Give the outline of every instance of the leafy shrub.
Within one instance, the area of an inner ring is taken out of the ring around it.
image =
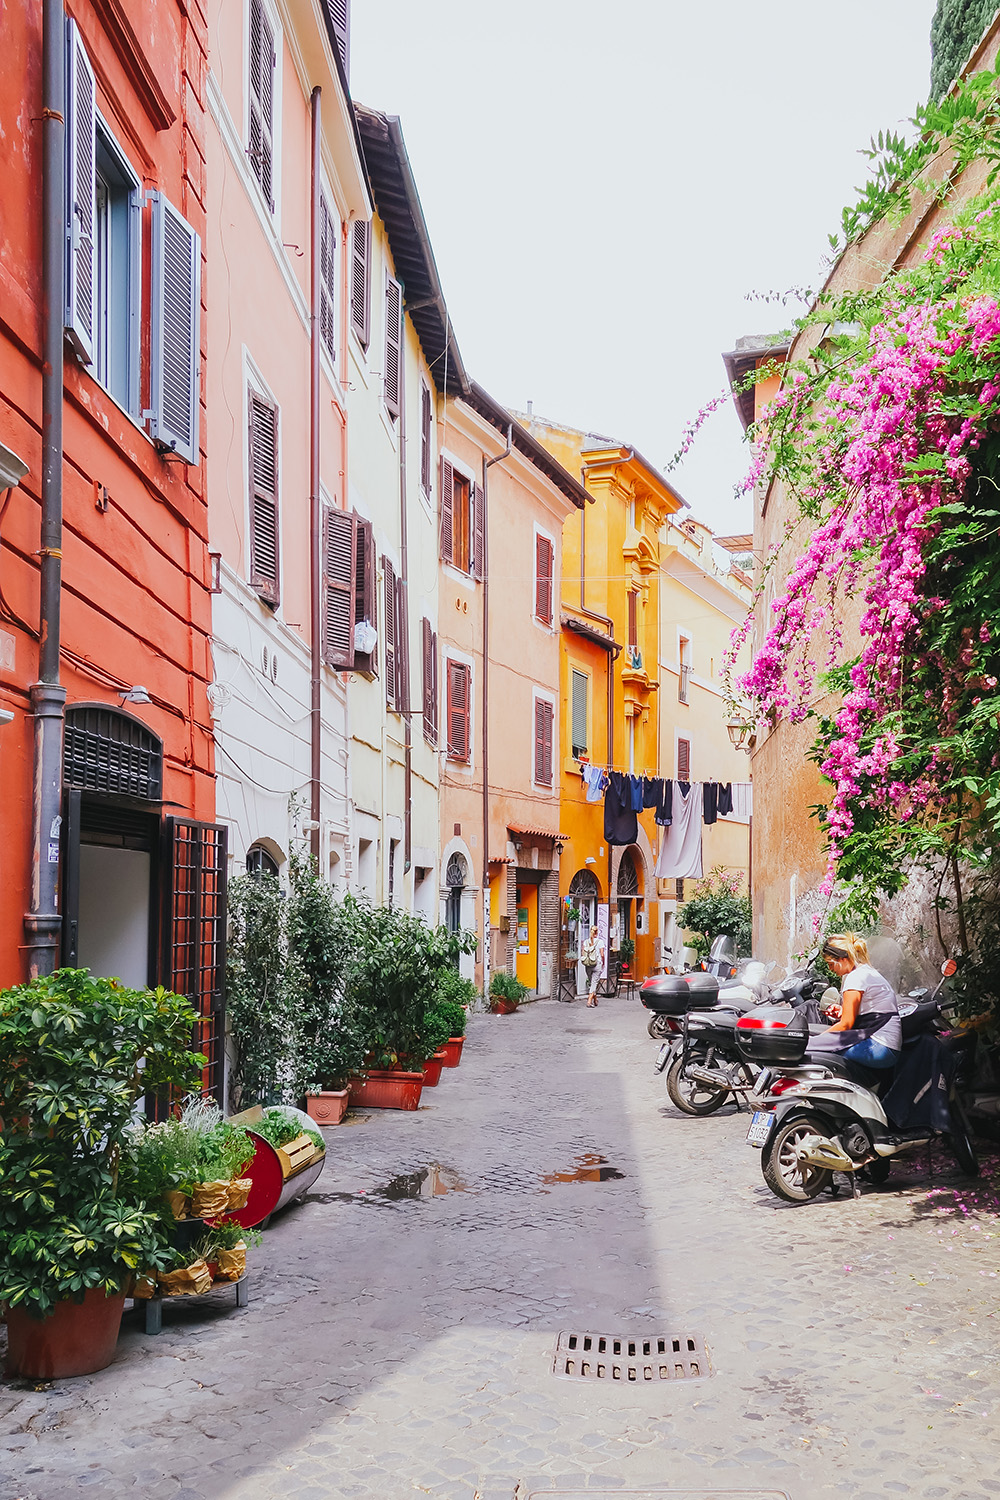
[[[730,874],[720,867],[710,872],[709,876],[695,887],[695,894],[677,913],[677,924],[683,929],[695,932],[698,938],[690,945],[700,952],[707,952],[715,938],[721,935],[732,936],[738,953],[746,955],[750,952],[752,940],[751,902],[749,896],[741,893],[743,883],[742,877]]]
[[[518,1005],[522,1002],[528,993],[528,988],[514,976],[504,971],[494,971],[490,978],[489,992],[491,999],[502,999]]]

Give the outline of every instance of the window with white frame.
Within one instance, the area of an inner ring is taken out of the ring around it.
[[[678,701],[686,704],[689,700],[689,694],[691,671],[691,640],[682,634],[678,640],[679,673],[678,678]]]
[[[335,217],[325,194],[321,194],[319,203],[320,215],[320,331],[322,344],[331,360],[335,360],[336,348],[336,313],[337,305],[336,282],[336,250],[338,235],[338,221]]]
[[[461,472],[447,457],[442,457],[440,485],[440,555],[444,561],[477,579],[483,579],[485,566],[485,496],[483,487]]]
[[[249,11],[248,84],[249,117],[249,137],[247,151],[251,169],[259,184],[270,211],[274,213],[275,127],[276,120],[275,93],[277,62],[274,25],[264,0],[250,0]]]
[[[535,618],[544,624],[551,626],[553,618],[554,584],[554,545],[552,539],[544,533],[535,531],[535,569],[534,612]]]
[[[589,754],[589,699],[590,679],[588,674],[573,667],[571,678],[571,747],[574,758]]]
[[[553,788],[553,778],[554,704],[551,700],[535,696],[534,704],[533,769],[533,779],[536,785],[547,788]]]
[[[135,417],[139,414],[139,317],[141,234],[141,184],[100,116],[95,123],[94,303],[94,355],[91,369],[95,377],[125,410]]]

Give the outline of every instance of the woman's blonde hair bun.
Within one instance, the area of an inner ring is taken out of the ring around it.
[[[833,947],[842,950],[851,960],[855,968],[870,961],[866,941],[852,931],[843,933],[828,935],[824,941],[823,952]]]

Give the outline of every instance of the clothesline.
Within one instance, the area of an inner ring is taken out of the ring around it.
[[[751,783],[732,783],[698,782],[632,775],[591,767],[584,775],[588,801],[597,802],[604,797],[604,834],[608,845],[631,845],[637,841],[639,813],[653,809],[655,822],[664,829],[655,871],[657,878],[699,878],[703,875],[702,826],[715,824],[721,816],[749,817],[752,810]]]

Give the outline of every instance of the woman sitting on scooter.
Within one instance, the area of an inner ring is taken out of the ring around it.
[[[828,936],[821,951],[829,967],[841,980],[841,1018],[816,1040],[822,1045],[834,1047],[845,1059],[876,1069],[890,1068],[897,1062],[902,1046],[902,1030],[896,994],[888,980],[871,965],[865,941],[851,932]]]

